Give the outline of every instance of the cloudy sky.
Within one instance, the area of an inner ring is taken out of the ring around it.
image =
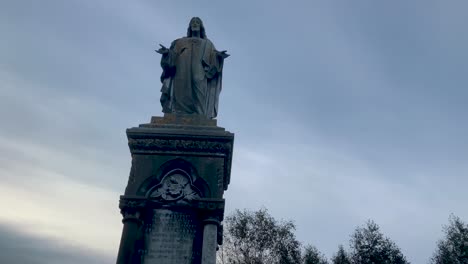
[[[3,263],[115,263],[122,226],[117,202],[127,182],[131,162],[124,129],[149,121],[152,115],[161,115],[159,55],[154,52],[160,42],[168,47],[171,41],[184,35],[190,18],[197,15],[203,19],[209,37],[218,49],[231,53],[225,65],[218,123],[236,135],[231,185],[226,193],[228,213],[237,208],[260,209],[263,205],[277,218],[294,220],[297,225],[297,236],[305,244],[313,244],[328,256],[332,255],[340,244],[348,245],[350,233],[369,218],[375,220],[385,234],[395,241],[412,263],[427,263],[451,212],[468,222],[468,126],[466,119],[468,112],[468,2],[463,0],[378,1],[372,0],[340,1],[250,1],[68,0],[5,0],[0,2],[0,190],[0,253]]]

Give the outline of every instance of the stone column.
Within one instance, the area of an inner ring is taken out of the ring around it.
[[[217,238],[217,229],[219,224],[220,224],[218,220],[213,218],[210,218],[203,221],[204,227],[203,235],[202,258],[202,264],[216,264],[216,258]]]
[[[118,253],[117,264],[131,264],[137,252],[135,252],[135,245],[138,238],[139,231],[141,223],[140,218],[140,213],[134,209],[130,210],[126,209],[122,209],[121,212],[123,216],[123,220],[122,221],[124,225],[121,239],[119,251]]]

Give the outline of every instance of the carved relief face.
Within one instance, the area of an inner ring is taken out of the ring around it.
[[[198,18],[192,18],[190,22],[190,27],[192,31],[200,31],[201,23],[202,23],[200,19]]]
[[[188,180],[182,175],[178,174],[173,174],[175,175],[172,175],[164,181],[163,186],[165,193],[163,193],[163,198],[170,200],[172,200],[180,198],[184,193],[183,192],[186,184],[187,185],[188,184]]]
[[[200,197],[199,190],[195,187],[191,185],[189,178],[185,175],[177,173],[174,173],[163,178],[161,184],[157,185],[154,190],[151,190],[150,197],[167,201],[178,201],[185,200],[189,201]]]

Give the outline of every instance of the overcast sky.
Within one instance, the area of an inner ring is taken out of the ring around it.
[[[451,212],[468,222],[468,125],[466,121],[468,113],[468,2],[464,0],[377,1],[373,0],[338,1],[247,1],[67,0],[2,0],[0,4],[0,240],[1,263],[115,263],[122,227],[118,201],[128,181],[131,160],[124,129],[148,122],[153,115],[160,115],[160,56],[154,52],[159,43],[169,46],[171,41],[184,35],[190,18],[198,15],[204,22],[208,36],[219,50],[227,50],[232,55],[225,61],[218,124],[236,134],[231,183],[225,195],[228,213],[237,208],[259,209],[264,205],[275,218],[294,220],[297,225],[297,236],[305,244],[313,244],[330,258],[340,244],[347,246],[352,231],[368,219],[376,220],[384,233],[397,243],[411,263],[427,263]]]

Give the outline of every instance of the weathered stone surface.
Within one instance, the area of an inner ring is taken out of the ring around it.
[[[215,193],[219,193],[218,186],[223,190],[227,190],[230,180],[234,136],[235,135],[221,128],[208,130],[202,129],[195,130],[184,127],[156,126],[154,127],[136,127],[127,129],[128,142],[132,155],[132,167],[127,188],[126,194],[132,194],[131,189],[134,189],[133,194],[136,194],[138,187],[148,178],[160,177],[162,175],[155,175],[161,171],[161,167],[165,163],[178,158],[187,162],[193,168],[187,168],[187,170],[195,170],[202,179],[208,183],[211,192]],[[211,197],[221,197],[216,195]]]
[[[218,105],[219,97],[222,87],[222,72],[224,59],[230,56],[224,51],[220,52],[216,50],[213,44],[206,36],[204,27],[200,18],[195,17],[191,19],[187,32],[187,36],[173,41],[169,49],[160,44],[161,48],[155,51],[162,55],[161,62],[161,66],[163,70],[161,77],[162,86],[161,91],[162,92],[160,100],[164,113],[189,114],[198,114],[206,116],[208,118],[216,118],[218,111]]]
[[[196,215],[193,211],[180,212],[167,209],[154,209],[151,222],[146,225],[146,240],[144,260],[143,263],[147,264],[151,263],[166,264],[188,264],[197,263],[200,258],[201,251],[199,246],[201,238],[199,221]]]
[[[217,236],[217,223],[210,222],[208,223],[204,223],[203,239],[202,256],[202,264],[216,264],[216,258]]]
[[[222,241],[222,223],[224,212],[224,203],[223,194],[229,185],[234,135],[222,128],[216,126],[216,121],[197,115],[176,116],[168,113],[164,117],[153,117],[151,123],[142,125],[127,130],[128,141],[132,159],[130,174],[125,194],[121,196],[119,206],[121,210],[124,225],[117,263],[122,264],[154,263],[163,264],[215,264],[216,245]]]
[[[157,125],[175,125],[198,126],[208,126],[217,127],[217,119],[210,119],[203,115],[193,114],[177,114],[165,113],[164,117],[152,116],[150,124]]]

